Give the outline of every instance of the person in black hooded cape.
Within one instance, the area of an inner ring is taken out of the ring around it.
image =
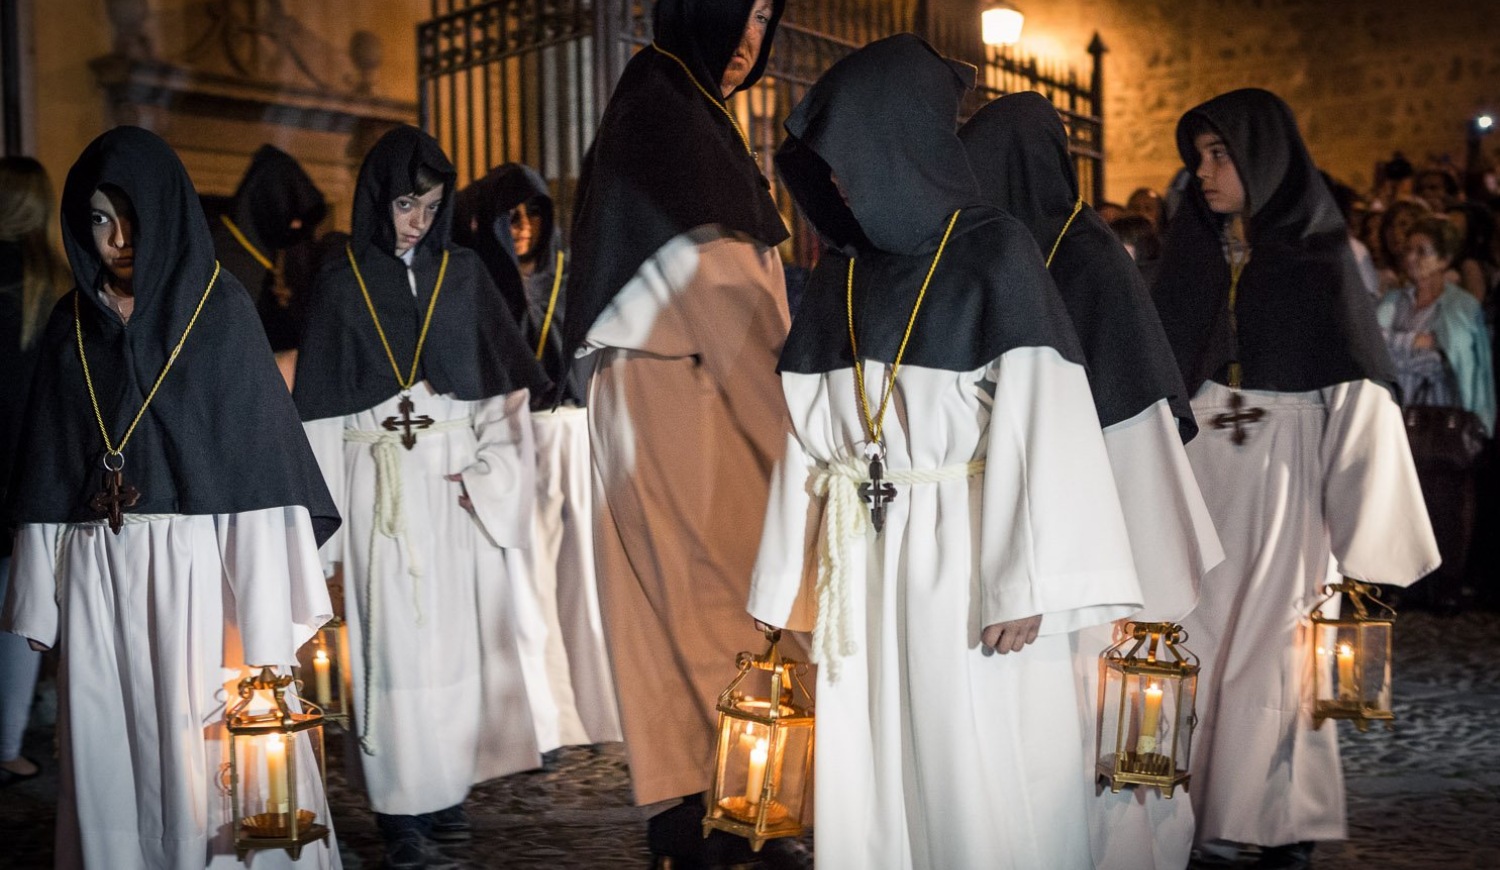
[[[398,127],[381,138],[366,156],[356,186],[350,244],[321,274],[309,310],[293,393],[324,474],[348,521],[345,532],[323,549],[328,572],[342,565],[352,658],[354,723],[360,738],[365,780],[392,866],[419,866],[427,851],[422,839],[467,839],[470,827],[462,805],[471,784],[541,763],[521,672],[513,588],[524,582],[536,485],[529,391],[546,385],[503,300],[478,255],[449,241],[455,170],[434,139],[413,127]]]
[[[539,172],[524,164],[506,163],[461,190],[455,208],[455,238],[473,248],[485,262],[533,350],[547,370],[567,372],[561,383],[533,397],[532,418],[537,456],[537,503],[530,576],[536,608],[520,638],[522,650],[538,679],[527,679],[543,752],[565,745],[603,743],[622,739],[599,609],[593,550],[593,486],[585,396],[588,357],[562,366],[562,329],[567,310],[566,276],[568,261],[550,190]]]
[[[1260,844],[1266,866],[1301,866],[1315,841],[1345,837],[1344,798],[1335,727],[1315,728],[1312,718],[1314,651],[1301,625],[1326,584],[1342,575],[1359,581],[1409,585],[1436,567],[1438,556],[1392,388],[1391,365],[1353,259],[1337,204],[1319,176],[1286,102],[1262,89],[1226,93],[1185,113],[1176,136],[1186,168],[1197,178],[1169,223],[1154,295],[1201,428],[1186,449],[1227,556],[1203,578],[1198,608],[1183,623],[1201,660],[1191,791],[1199,845],[1215,850]]]
[[[812,274],[780,362],[784,394],[796,428],[775,476],[750,602],[751,613],[765,623],[813,630],[818,673],[817,860],[819,868],[1091,868],[1086,805],[1091,792],[1073,661],[1074,632],[1132,614],[1142,602],[1124,522],[1077,337],[1026,226],[984,202],[954,127],[960,100],[973,83],[974,67],[945,59],[915,35],[902,34],[870,44],[834,65],[793,109],[775,162],[788,189],[830,246]]]
[[[215,249],[223,266],[249,289],[274,352],[280,353],[296,349],[313,275],[290,265],[301,261],[292,251],[302,245],[311,245],[314,231],[327,213],[325,198],[295,158],[268,143],[257,149],[232,199],[228,212],[211,224]]]
[[[228,807],[218,796],[224,748],[223,699],[252,666],[293,666],[297,649],[333,614],[316,550],[340,525],[247,293],[215,260],[208,225],[186,172],[172,149],[153,132],[121,126],[92,141],[68,174],[61,205],[62,232],[76,287],[56,306],[38,344],[37,369],[18,449],[10,512],[18,525],[4,627],[42,647],[59,646],[63,693],[59,734],[64,776],[57,839],[58,866],[183,866],[235,861]],[[299,805],[330,825],[319,777],[311,769],[298,782]],[[298,866],[326,867],[338,862],[332,836],[303,851]]]
[[[1108,226],[1081,198],[1061,116],[1049,100],[1034,91],[1003,96],[980,109],[959,131],[985,200],[1024,222],[1040,247],[1083,346],[1093,398],[1124,511],[1145,606],[1139,620],[1177,622],[1195,606],[1200,577],[1222,559],[1222,550],[1182,445],[1198,430],[1167,339],[1138,269]],[[1192,814],[1175,811],[1185,802],[1105,790],[1090,805],[1095,861],[1099,867],[1147,868],[1154,865],[1179,870],[1189,861],[1193,835]],[[1084,630],[1078,646],[1078,670],[1086,685],[1079,711],[1088,734],[1095,732],[1099,653],[1115,642],[1112,625]]]
[[[754,84],[766,66],[783,0],[659,0],[653,14],[654,43],[633,56],[614,91],[586,161],[576,204],[563,348],[570,357],[577,349],[594,358],[588,405],[595,477],[595,548],[602,609],[636,802],[646,804],[687,796],[679,807],[651,818],[647,837],[654,852],[708,864],[749,859],[717,852],[719,842],[740,841],[717,832],[705,847],[699,826],[703,792],[712,785],[717,721],[715,702],[736,653],[765,644],[744,611],[769,478],[789,428],[774,369],[789,324],[781,262],[774,247],[788,235],[748,144],[725,103],[729,96]]]

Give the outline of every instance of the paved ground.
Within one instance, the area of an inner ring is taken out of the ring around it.
[[[1321,845],[1314,859],[1319,870],[1388,870],[1500,868],[1500,613],[1477,613],[1445,619],[1412,612],[1398,623],[1396,682],[1398,723],[1395,731],[1373,730],[1363,735],[1343,725],[1351,840]],[[618,745],[565,749],[554,769],[512,776],[475,789],[470,802],[479,836],[467,846],[446,848],[448,866],[522,870],[564,868],[646,868],[648,863],[641,812],[629,804],[627,771]],[[56,784],[54,763],[49,762],[47,775],[0,792],[0,867],[43,868],[50,866]],[[347,867],[377,868],[380,843],[360,794],[349,786],[338,765],[342,750],[334,746],[330,791]],[[39,727],[29,735],[28,754],[45,757],[49,734]]]

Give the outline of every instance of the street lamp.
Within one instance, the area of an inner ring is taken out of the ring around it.
[[[1014,45],[1019,42],[1025,17],[1018,9],[1006,2],[994,2],[986,5],[981,15],[982,38],[985,45],[1004,46]]]

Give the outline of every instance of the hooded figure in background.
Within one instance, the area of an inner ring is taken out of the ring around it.
[[[1132,259],[1096,212],[1082,202],[1062,120],[1056,108],[1041,94],[1026,92],[1003,96],[979,110],[959,131],[985,201],[1026,224],[1043,254],[1084,349],[1092,394],[1124,513],[1145,605],[1138,620],[1178,622],[1194,607],[1201,575],[1222,560],[1223,553],[1182,444],[1198,432],[1172,353],[1146,288]],[[1095,862],[1100,868],[1181,870],[1188,863],[1194,834],[1190,802],[1165,799],[1154,791],[1139,789],[1116,793],[1105,789],[1090,805]],[[1080,631],[1077,664],[1083,690],[1078,709],[1086,732],[1087,766],[1094,765],[1100,652],[1115,643],[1114,626],[1103,625]]]
[[[366,157],[357,182],[350,244],[319,276],[299,357],[294,396],[330,489],[348,519],[347,530],[322,550],[329,576],[341,565],[350,637],[354,719],[370,801],[386,843],[388,866],[413,867],[425,860],[424,840],[467,840],[470,828],[462,806],[471,784],[540,765],[540,759],[516,640],[519,618],[516,590],[525,589],[536,490],[529,393],[546,383],[480,257],[449,241],[455,170],[434,139],[413,127],[398,127],[381,138]]]
[[[9,593],[0,627],[61,652],[59,739],[62,762],[57,867],[237,867],[229,807],[220,794],[221,767],[228,761],[223,705],[251,666],[273,666],[283,673],[332,611],[316,550],[340,524],[248,296],[235,278],[216,263],[207,222],[188,174],[171,148],[153,132],[121,126],[93,140],[68,174],[62,198],[62,231],[76,287],[57,305],[39,341],[36,375],[18,451],[10,512],[18,525]],[[310,744],[298,739],[298,805],[331,825]],[[332,834],[291,860],[285,851],[260,854],[271,866],[339,867]]]
[[[562,327],[566,317],[568,260],[548,184],[533,168],[512,162],[496,168],[460,192],[455,207],[455,238],[479,253],[539,362],[563,375],[562,382],[533,396],[531,416],[537,452],[536,535],[531,549],[530,594],[524,604],[518,635],[540,747],[544,753],[565,745],[591,744],[621,740],[619,718],[604,639],[595,576],[593,537],[593,484],[584,395],[589,359],[561,365]]]
[[[604,620],[636,801],[642,805],[683,797],[683,803],[651,818],[648,835],[654,853],[712,865],[750,860],[746,841],[719,832],[705,842],[698,822],[713,775],[717,700],[739,651],[763,648],[764,640],[744,611],[772,466],[780,456],[789,426],[774,369],[789,324],[781,263],[775,248],[788,235],[748,141],[724,101],[755,83],[766,66],[784,0],[659,0],[653,14],[654,43],[630,59],[613,93],[585,162],[576,202],[564,351],[594,360],[587,408],[595,474],[596,556]]]
[[[1087,810],[1092,791],[1079,715],[1074,632],[1132,614],[1142,602],[1123,517],[1077,337],[1026,226],[984,202],[953,126],[961,98],[974,82],[974,67],[945,59],[915,35],[903,34],[870,44],[831,67],[792,112],[775,162],[788,189],[830,246],[811,276],[780,362],[783,390],[795,427],[775,472],[749,610],[767,624],[814,630],[817,687],[817,866],[834,869],[1091,868]]]
[[[1225,551],[1226,560],[1204,576],[1198,608],[1184,622],[1201,663],[1190,787],[1199,846],[1232,853],[1240,843],[1260,845],[1265,866],[1305,866],[1314,841],[1345,838],[1345,799],[1335,726],[1313,727],[1313,647],[1305,622],[1326,584],[1344,578],[1406,586],[1433,570],[1439,559],[1392,387],[1391,365],[1351,252],[1340,211],[1308,154],[1289,106],[1267,90],[1247,89],[1224,94],[1185,113],[1177,128],[1178,151],[1196,180],[1168,225],[1154,296],[1201,430],[1186,449]]]

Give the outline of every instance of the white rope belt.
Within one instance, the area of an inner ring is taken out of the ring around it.
[[[853,460],[817,466],[812,475],[813,494],[826,500],[819,535],[816,589],[818,610],[813,639],[813,656],[831,679],[837,678],[840,660],[857,652],[858,648],[850,633],[850,586],[849,567],[852,545],[872,528],[867,507],[859,495],[859,486],[870,481],[867,464]],[[980,459],[963,464],[955,464],[932,469],[886,470],[882,479],[896,485],[906,486],[964,479],[982,474],[986,461]]]
[[[373,689],[376,683],[375,627],[377,623],[379,560],[378,540],[382,537],[396,540],[405,548],[412,591],[413,610],[418,625],[422,623],[419,580],[423,574],[419,556],[407,533],[403,494],[402,455],[405,449],[399,432],[344,429],[343,441],[370,445],[375,464],[375,508],[370,537],[364,607],[363,645],[364,649],[364,718],[360,740],[363,751],[371,756],[377,753],[373,721]],[[413,431],[419,440],[430,435],[472,428],[474,419],[466,417],[436,422],[425,428]]]

